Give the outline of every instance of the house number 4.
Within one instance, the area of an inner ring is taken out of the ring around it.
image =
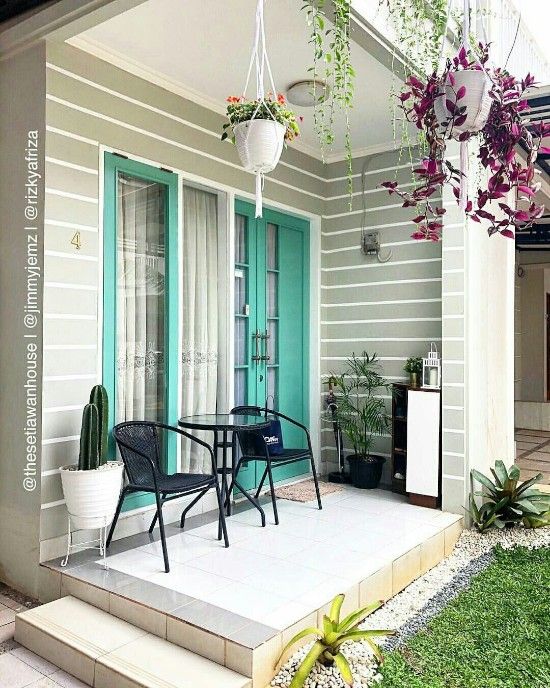
[[[77,231],[73,236],[70,242],[77,250],[80,250],[82,245],[81,240],[81,235],[80,231]]]

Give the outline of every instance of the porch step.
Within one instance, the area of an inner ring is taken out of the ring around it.
[[[252,680],[179,646],[175,645],[74,597],[68,596],[16,615],[15,638],[20,644],[94,688],[250,688]]]

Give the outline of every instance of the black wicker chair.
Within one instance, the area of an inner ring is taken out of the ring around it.
[[[241,454],[237,461],[233,471],[233,478],[228,494],[235,486],[259,510],[262,516],[262,525],[265,525],[265,517],[258,500],[266,478],[269,481],[275,524],[279,524],[277,506],[272,471],[273,467],[283,466],[307,459],[310,461],[312,475],[315,486],[318,508],[322,510],[322,505],[312,448],[310,434],[306,426],[291,418],[279,412],[261,408],[257,406],[240,406],[232,409],[230,413],[245,415],[270,415],[283,420],[299,428],[304,432],[307,442],[307,448],[284,448],[281,454],[275,455],[270,455],[268,446],[261,431],[240,430],[233,434],[233,457],[237,456],[236,440],[238,440]],[[251,461],[266,463],[263,474],[254,496],[245,491],[238,481],[238,474],[243,463]]]
[[[130,421],[117,424],[112,432],[121,454],[128,480],[121,493],[106,545],[110,544],[125,497],[129,494],[137,492],[146,492],[155,494],[157,510],[149,528],[151,534],[158,518],[165,567],[165,571],[169,573],[169,564],[162,512],[162,507],[165,502],[182,496],[198,493],[194,500],[184,511],[185,512],[212,488],[216,490],[219,512],[219,526],[218,539],[224,536],[225,547],[229,546],[224,510],[221,501],[221,493],[218,481],[217,468],[213,452],[208,444],[180,429],[160,423],[145,421]],[[212,464],[212,473],[206,474],[176,473],[167,475],[162,469],[160,463],[161,453],[159,438],[159,429],[169,432],[174,432],[199,444],[208,451]]]

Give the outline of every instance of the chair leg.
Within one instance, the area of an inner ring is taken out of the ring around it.
[[[266,467],[258,487],[255,494],[255,498],[258,499],[260,495],[264,483],[267,476],[267,465]]]
[[[149,527],[148,532],[151,533],[153,532],[158,516],[158,511],[156,511],[152,521]],[[161,497],[163,502],[165,498],[165,493],[162,493]]]
[[[225,506],[222,497],[222,493],[217,479],[215,486],[218,504],[219,512],[218,540],[221,540],[221,536],[223,532],[223,535],[226,549],[229,546],[229,542],[225,518]]]
[[[166,542],[165,534],[163,517],[162,512],[162,501],[159,493],[157,491],[156,496],[157,511],[158,517],[161,542],[166,574],[170,571]]]
[[[267,463],[267,467],[266,465],[270,485],[271,497],[274,515],[275,525],[279,525],[278,513],[277,509],[275,491],[272,473],[271,464],[270,460],[268,458]]]
[[[107,548],[109,547],[111,542],[116,525],[119,517],[123,502],[127,492],[126,488],[123,488],[122,492],[121,492],[115,513],[114,518],[111,525],[105,546]]]
[[[310,462],[311,460],[312,477],[313,477],[318,505],[319,510],[322,510],[322,505],[317,475],[315,463],[313,455],[311,455]]]
[[[184,529],[185,520],[186,516],[189,511],[199,500],[208,490],[209,488],[201,492],[191,501],[189,505],[186,506],[182,513],[180,521],[180,528]]]

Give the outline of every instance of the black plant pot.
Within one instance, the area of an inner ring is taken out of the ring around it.
[[[358,455],[351,455],[347,457],[350,469],[350,474],[352,483],[355,487],[363,489],[374,489],[378,487],[382,474],[383,467],[386,460],[384,457],[371,454],[368,461],[365,457]]]

